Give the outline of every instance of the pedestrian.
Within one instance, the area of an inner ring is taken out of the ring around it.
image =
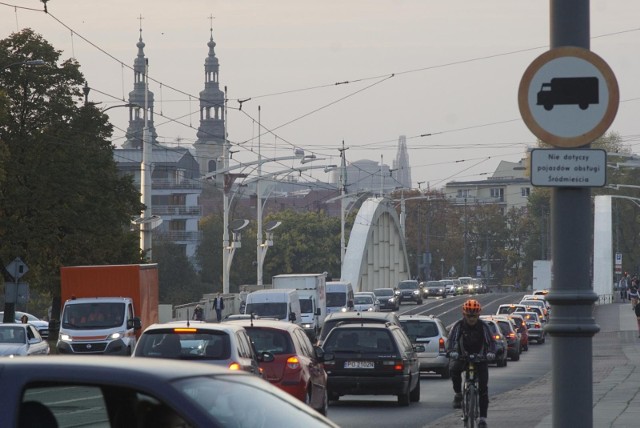
[[[627,292],[629,284],[628,272],[624,272],[623,277],[620,279],[619,284],[620,297],[624,303],[626,300]]]
[[[632,309],[635,310],[636,307],[638,303],[639,293],[639,289],[640,283],[639,285],[638,277],[634,275],[633,279],[632,277],[631,283],[628,290],[628,295],[631,302]]]
[[[204,317],[203,308],[198,304],[197,304],[195,309],[194,310],[192,318],[193,320],[202,321],[203,321]]]
[[[28,323],[28,316],[25,314],[23,314],[20,319],[21,319],[21,323],[26,324]]]
[[[214,298],[213,303],[213,309],[214,309],[216,313],[217,321],[220,322],[222,318],[222,311],[224,308],[224,301],[221,295],[221,293],[218,293],[216,298]]]

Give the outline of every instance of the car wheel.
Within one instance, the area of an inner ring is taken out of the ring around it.
[[[450,373],[449,366],[447,363],[446,367],[443,368],[440,373],[442,378],[443,379],[449,379],[450,377]]]
[[[519,351],[515,353],[514,354],[512,358],[512,361],[518,361],[520,358],[520,353]]]
[[[503,366],[501,367],[507,367],[508,363],[508,358],[505,358],[503,361]]]
[[[417,304],[418,305],[422,305],[423,304],[423,300],[422,299],[418,301]]]
[[[420,380],[419,377],[415,387],[414,388],[410,393],[410,401],[413,402],[419,402],[420,400],[421,391],[420,384]]]

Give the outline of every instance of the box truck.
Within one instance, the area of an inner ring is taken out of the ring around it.
[[[327,313],[326,298],[326,278],[325,274],[280,274],[272,277],[272,283],[273,289],[293,289],[297,290],[300,302],[301,316],[301,325],[310,337],[315,337],[320,331]]]
[[[533,260],[533,291],[548,290],[552,287],[552,260]]]
[[[61,299],[63,303],[57,349],[60,354],[97,354],[130,355],[143,328],[158,322],[158,273],[157,264],[138,264],[134,265],[102,265],[61,267]]]

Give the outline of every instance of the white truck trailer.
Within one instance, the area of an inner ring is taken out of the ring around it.
[[[298,291],[301,310],[302,326],[311,337],[315,337],[320,331],[327,313],[326,304],[326,278],[325,274],[280,274],[272,277],[272,283],[273,289],[294,289]]]

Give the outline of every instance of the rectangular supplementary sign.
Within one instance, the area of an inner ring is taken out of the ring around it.
[[[603,187],[606,183],[606,151],[601,149],[534,149],[531,153],[531,182],[533,186],[550,187]]]

